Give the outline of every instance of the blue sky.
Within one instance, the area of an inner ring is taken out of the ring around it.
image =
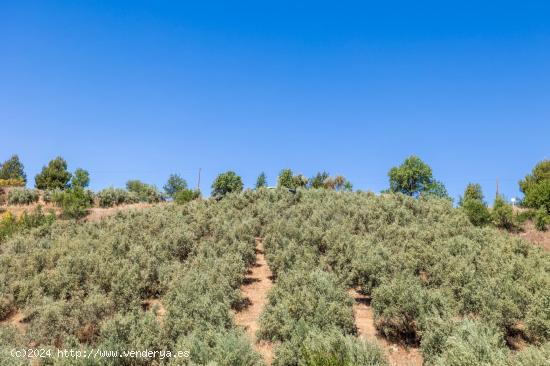
[[[378,191],[387,187],[387,171],[410,154],[418,155],[432,166],[436,178],[444,182],[452,196],[457,197],[469,181],[481,183],[487,197],[494,197],[496,178],[507,197],[519,194],[516,183],[539,161],[550,156],[550,4],[546,1],[393,1],[383,2],[259,1],[221,2],[199,1],[1,1],[0,5],[0,160],[18,152],[31,179],[49,159],[61,154],[72,168],[82,167],[90,171],[94,190],[110,185],[123,186],[127,179],[136,178],[162,186],[169,174],[177,171],[195,186],[198,169],[202,168],[202,190],[207,192],[216,174],[229,168],[238,172],[249,187],[263,170],[273,185],[280,169],[287,167],[311,177],[318,169],[346,175],[358,189]]]

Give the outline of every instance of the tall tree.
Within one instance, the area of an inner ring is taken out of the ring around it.
[[[264,172],[260,172],[262,173],[258,176],[255,187],[258,189],[262,187],[266,187],[267,185],[267,180],[266,175]]]
[[[419,158],[415,156],[409,156],[399,167],[393,167],[388,173],[390,184],[390,191],[395,192],[399,192],[411,196],[417,197],[421,195],[430,195],[448,199],[448,195],[444,185],[433,178],[432,169],[424,162]]]
[[[187,189],[187,181],[177,174],[171,174],[167,182],[163,187],[166,193],[169,197],[175,198],[176,194],[181,191],[185,189]]]
[[[243,188],[242,178],[232,171],[228,171],[218,175],[212,185],[212,196],[220,195],[224,195],[228,193],[235,192],[242,192]]]
[[[85,188],[89,186],[90,181],[89,172],[83,169],[79,168],[77,169],[76,169],[71,180],[71,187],[76,187]]]
[[[329,173],[325,171],[321,172],[319,172],[314,176],[310,178],[309,185],[312,188],[324,188],[325,186],[326,181],[329,177]]]
[[[279,175],[277,183],[278,187],[281,187],[290,189],[295,188],[293,178],[293,173],[291,169],[282,169]]]
[[[64,189],[68,187],[72,175],[67,169],[67,162],[61,157],[57,157],[49,162],[48,165],[43,167],[41,172],[35,176],[35,187],[39,189]]]
[[[0,165],[0,179],[19,179],[26,183],[26,175],[24,171],[24,167],[19,158],[17,154],[13,154],[10,158]]]
[[[519,182],[520,188],[524,195],[523,205],[530,208],[546,210],[545,211],[550,214],[550,160],[545,160],[540,162],[533,168],[532,173],[526,176],[525,179]]]

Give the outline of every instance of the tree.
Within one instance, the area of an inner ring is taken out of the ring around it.
[[[264,172],[260,172],[262,173],[258,176],[256,183],[256,189],[258,189],[262,187],[266,187],[267,185],[267,181],[266,176]]]
[[[471,223],[476,226],[483,226],[491,222],[491,215],[483,199],[484,199],[481,187],[479,184],[469,183],[464,192],[464,196],[459,199],[459,204],[463,209]]]
[[[292,184],[294,188],[298,188],[299,187],[303,188],[307,185],[308,181],[308,178],[301,174],[299,174],[292,177]]]
[[[494,225],[498,227],[503,228],[507,230],[511,230],[514,228],[513,217],[513,208],[505,202],[506,201],[499,194],[495,199],[493,206],[491,215],[492,215]]]
[[[35,176],[35,187],[39,189],[64,189],[68,187],[72,175],[67,169],[67,162],[61,157],[57,157],[49,162],[48,165],[43,167],[41,172]]]
[[[280,187],[291,189],[295,188],[293,178],[293,173],[291,169],[282,169],[278,177],[277,186]]]
[[[228,171],[218,175],[212,185],[212,195],[226,195],[227,193],[238,192],[242,192],[243,188],[242,178],[232,171]]]
[[[325,171],[321,172],[319,172],[314,176],[310,178],[310,180],[309,184],[311,188],[316,188],[316,189],[325,187],[325,182],[329,177],[329,173]]]
[[[156,203],[165,199],[162,195],[154,185],[144,183],[139,180],[130,180],[126,182],[126,187],[129,192],[134,193],[137,197],[139,202]]]
[[[433,178],[432,169],[418,157],[414,156],[410,156],[398,167],[393,167],[388,174],[390,182],[390,191],[403,193],[403,194],[417,197],[422,194],[440,197],[448,197],[446,190],[443,184]]]
[[[4,162],[5,163],[0,164],[0,179],[6,179],[4,180],[13,179],[17,179],[21,180],[26,184],[26,175],[24,171],[24,166],[20,161],[18,155],[14,154],[14,155]]]
[[[526,176],[525,179],[519,182],[520,188],[524,195],[523,205],[535,209],[544,209],[548,213],[550,213],[550,160],[545,160],[538,163],[533,170],[531,174]]]
[[[59,194],[56,203],[62,208],[62,214],[65,218],[78,219],[87,215],[88,210],[91,206],[93,199],[89,191],[85,191],[83,187],[77,185],[69,188]]]
[[[89,186],[90,181],[89,172],[83,169],[79,168],[77,169],[76,169],[71,180],[71,187],[76,187],[85,188]]]
[[[464,196],[459,198],[459,205],[462,206],[464,201],[471,200],[475,200],[483,202],[484,198],[480,184],[474,183],[469,183],[466,187],[464,192]]]
[[[176,194],[181,191],[187,189],[187,183],[185,179],[184,179],[180,176],[176,174],[171,174],[167,182],[164,186],[164,190],[169,197],[175,198]]]

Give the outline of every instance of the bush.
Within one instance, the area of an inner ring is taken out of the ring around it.
[[[65,218],[78,219],[86,216],[93,202],[93,196],[90,191],[87,191],[80,187],[76,186],[66,190],[56,196],[56,203],[62,208],[62,214]]]
[[[324,331],[303,327],[296,332],[292,337],[290,341],[277,348],[274,366],[352,366],[356,365],[373,366],[384,366],[388,364],[383,353],[377,346],[363,341],[353,336],[344,335],[336,329],[327,329]]]
[[[71,187],[76,187],[85,188],[89,186],[90,181],[89,172],[83,169],[79,168],[77,169],[76,169],[73,176],[72,175],[71,183]]]
[[[462,207],[468,218],[473,225],[478,226],[485,226],[491,222],[491,215],[486,205],[482,201],[474,199],[465,199],[462,203]]]
[[[278,177],[277,186],[279,187],[291,189],[295,188],[293,177],[293,173],[291,169],[282,169]]]
[[[334,327],[346,334],[353,334],[355,330],[352,308],[352,300],[333,274],[319,270],[312,271],[296,269],[279,276],[275,285],[269,294],[269,301],[260,319],[260,329],[259,334],[261,339],[276,341],[284,341],[290,339],[296,327],[302,322],[308,325],[322,330]]]
[[[512,230],[514,227],[514,219],[513,210],[511,206],[507,204],[501,196],[497,196],[494,202],[491,214],[493,221],[494,225],[500,228],[503,228],[507,230]]]
[[[138,196],[134,192],[130,192],[124,189],[110,187],[102,190],[96,194],[99,207],[105,207],[103,208],[116,206],[124,204],[131,204],[139,202]]]
[[[422,347],[426,365],[441,366],[499,366],[507,364],[508,356],[508,352],[504,345],[502,334],[491,327],[478,322],[466,319],[462,321],[446,324],[428,332],[423,340]]]
[[[11,205],[28,205],[39,201],[39,196],[38,191],[25,188],[17,188],[9,191],[8,194],[8,203]]]
[[[535,227],[540,231],[546,231],[547,227],[550,222],[550,216],[549,216],[544,208],[540,208],[542,209],[537,210],[535,217]]]
[[[243,184],[240,176],[238,176],[234,171],[229,171],[218,175],[212,185],[212,196],[220,195],[222,196],[228,193],[237,192],[241,192],[243,189]]]
[[[550,360],[550,343],[546,343],[540,347],[531,346],[515,354],[511,363],[510,361],[511,366],[544,366],[549,364]]]
[[[62,157],[57,157],[49,162],[48,165],[43,167],[41,172],[35,176],[35,187],[43,190],[64,189],[68,187],[71,179],[71,173],[67,169],[67,163]]]
[[[53,203],[57,202],[60,198],[59,198],[63,191],[60,189],[55,189],[53,190],[47,190],[43,192],[42,198],[45,203]]]
[[[179,191],[175,194],[174,199],[177,204],[184,204],[200,197],[200,191],[196,190],[184,189]]]
[[[126,187],[129,192],[135,194],[139,202],[153,203],[157,203],[165,199],[155,186],[144,183],[138,180],[131,180],[126,183]]]

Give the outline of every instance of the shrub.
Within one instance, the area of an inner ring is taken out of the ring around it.
[[[67,163],[62,157],[57,157],[49,162],[48,165],[43,167],[41,172],[35,176],[35,187],[39,189],[47,190],[56,189],[64,189],[68,187],[72,175],[67,169]]]
[[[514,226],[513,210],[511,206],[507,204],[501,196],[497,196],[494,202],[491,214],[493,221],[494,225],[500,228],[503,228],[507,230],[513,230]]]
[[[187,183],[183,178],[176,174],[172,174],[163,188],[167,195],[172,198],[175,198],[176,194],[181,191],[187,189]]]
[[[549,216],[544,208],[540,208],[542,209],[537,210],[535,218],[535,227],[540,231],[546,231],[547,227],[550,222],[550,216]]]
[[[462,203],[462,207],[468,218],[473,225],[478,226],[485,226],[491,222],[491,215],[487,207],[481,200],[473,199],[465,199]]]
[[[26,175],[24,171],[24,166],[20,161],[18,155],[13,155],[11,158],[1,164],[0,165],[0,180],[16,182],[22,182],[23,186],[26,182]],[[18,183],[13,185],[19,185]]]
[[[131,180],[126,183],[126,187],[128,191],[135,194],[139,202],[153,203],[157,203],[164,200],[164,198],[160,192],[159,192],[155,186],[144,183],[138,180]]]
[[[508,356],[507,350],[504,346],[503,337],[498,331],[491,327],[478,322],[466,319],[452,324],[444,325],[444,329],[435,329],[426,334],[422,347],[426,365],[441,366],[498,366],[507,364]]]
[[[234,171],[229,171],[218,175],[212,185],[212,196],[220,195],[222,196],[228,193],[237,192],[241,192],[243,189],[243,184],[240,176],[238,176]]]
[[[353,336],[343,335],[338,329],[327,329],[322,331],[312,328],[303,327],[298,329],[289,342],[286,342],[281,346],[277,348],[274,366],[352,366],[356,365],[375,366],[384,366],[388,364],[383,353],[377,346],[363,341]]]
[[[55,189],[53,190],[47,190],[43,192],[42,198],[45,203],[53,203],[57,202],[61,198],[59,198],[63,191],[60,189]]]
[[[479,201],[483,203],[484,201],[484,197],[482,191],[481,185],[476,183],[469,183],[466,187],[464,192],[464,196],[459,198],[459,205],[462,206],[464,201],[473,200]]]
[[[196,190],[184,189],[179,191],[175,194],[174,199],[177,204],[184,204],[200,197],[200,191]]]
[[[547,365],[550,360],[550,343],[546,343],[540,347],[531,346],[516,353],[510,363],[513,366],[540,366]]]
[[[319,172],[314,176],[310,178],[309,183],[310,187],[315,189],[324,188],[325,186],[325,182],[330,176],[328,172],[324,171],[323,172]]]
[[[65,218],[78,219],[86,216],[93,202],[93,197],[90,191],[87,191],[80,187],[76,186],[62,192],[56,196],[56,203],[62,208],[62,214]]]
[[[269,301],[260,319],[260,338],[275,341],[284,341],[290,339],[296,326],[302,322],[322,330],[335,327],[345,334],[351,334],[355,331],[351,299],[333,274],[319,270],[312,271],[296,269],[278,277],[277,281],[269,295]]]
[[[8,191],[8,203],[11,205],[28,205],[33,203],[38,202],[39,196],[38,191],[25,188],[18,188]]]
[[[99,207],[111,207],[120,205],[125,204],[131,204],[139,202],[138,196],[134,192],[130,192],[124,189],[110,187],[102,190],[96,194]]]

